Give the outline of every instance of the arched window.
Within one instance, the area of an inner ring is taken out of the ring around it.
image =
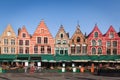
[[[94,35],[95,38],[99,37],[98,36],[98,32],[95,32]]]
[[[100,40],[98,40],[98,46],[101,46],[102,45],[102,41]]]
[[[100,48],[98,48],[98,54],[102,54],[102,49]]]
[[[77,42],[80,42],[80,37],[77,37]]]
[[[95,46],[96,45],[96,41],[94,40],[92,40],[92,46]]]
[[[92,54],[96,54],[96,49],[94,48],[92,48]]]

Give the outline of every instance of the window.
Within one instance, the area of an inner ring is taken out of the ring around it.
[[[68,48],[65,48],[65,54],[68,54]]]
[[[107,49],[107,55],[110,55],[111,53],[111,49]]]
[[[94,48],[92,48],[92,53],[93,55],[96,54],[96,49]]]
[[[75,46],[72,46],[71,49],[71,53],[75,54]]]
[[[98,40],[98,46],[101,46],[102,45],[102,41],[100,40]]]
[[[61,48],[60,50],[60,54],[62,54],[63,56],[64,52],[64,48]]]
[[[63,34],[61,32],[60,37],[63,38]]]
[[[94,35],[95,38],[99,37],[98,36],[98,32],[95,32]]]
[[[80,42],[80,37],[77,37],[77,42]]]
[[[112,31],[109,35],[109,38],[114,38],[114,35]]]
[[[38,46],[34,46],[34,53],[38,53]]]
[[[111,42],[109,41],[107,41],[107,47],[111,47]]]
[[[4,44],[7,45],[8,43],[8,39],[4,39]]]
[[[117,47],[117,41],[113,41],[113,47]]]
[[[56,54],[59,54],[59,48],[56,48]]]
[[[25,45],[29,45],[29,40],[26,40],[25,43]]]
[[[117,49],[115,49],[117,48],[113,49],[113,54],[116,55],[117,53]]]
[[[61,44],[61,41],[59,40],[58,39],[56,43],[58,44]]]
[[[102,49],[100,48],[98,48],[98,54],[102,54]]]
[[[63,44],[66,44],[68,42],[65,40],[63,40]]]
[[[20,47],[19,49],[19,53],[23,53],[23,47]]]
[[[29,52],[29,47],[26,47],[25,49],[25,53],[28,54]]]
[[[13,46],[11,49],[11,53],[15,53],[15,48]]]
[[[51,53],[51,47],[49,46],[47,46],[47,53]]]
[[[94,40],[92,40],[92,46],[95,46],[96,45],[96,41]]]
[[[82,47],[82,52],[83,54],[87,53],[87,46],[84,44]]]
[[[44,33],[44,29],[41,29],[41,33]]]
[[[44,46],[41,46],[41,53],[44,53]]]
[[[4,53],[8,53],[8,47],[4,47]]]
[[[37,37],[37,43],[40,44],[41,42],[41,37]]]
[[[19,40],[19,45],[23,45],[23,40]]]
[[[15,45],[15,40],[13,39],[11,39],[11,45]]]
[[[81,53],[81,47],[79,46],[76,47],[77,50],[77,54]]]
[[[48,42],[48,38],[46,37],[44,37],[44,43],[47,44]]]
[[[26,36],[26,34],[24,32],[22,36],[23,36],[24,39]]]

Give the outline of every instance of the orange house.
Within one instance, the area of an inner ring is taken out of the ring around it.
[[[25,27],[24,25],[21,30],[19,27],[18,32],[18,54],[29,54],[30,52],[30,36]]]
[[[35,54],[54,54],[54,39],[51,34],[48,28],[44,22],[43,20],[42,20],[36,29],[33,35],[32,36],[31,41],[30,45],[31,43],[30,52],[30,53]]]

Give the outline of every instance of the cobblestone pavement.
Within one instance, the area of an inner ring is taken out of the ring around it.
[[[102,76],[98,76],[88,73],[1,73],[0,76],[0,80],[120,80],[120,77],[110,77]]]

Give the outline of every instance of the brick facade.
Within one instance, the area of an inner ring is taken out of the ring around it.
[[[3,54],[13,54],[17,53],[17,37],[15,33],[10,24],[6,27],[6,28],[4,32],[2,34],[0,38],[0,53]]]
[[[69,52],[69,34],[65,32],[63,25],[61,25],[59,30],[56,35],[55,40],[55,54],[59,54],[62,55],[70,53]]]
[[[85,36],[83,34],[80,29],[80,26],[78,25],[75,32],[70,40],[70,51],[69,49],[70,54],[81,55],[87,54],[87,45]]]
[[[104,43],[103,36],[97,25],[95,25],[94,29],[92,31],[88,36],[87,40],[88,44],[87,42],[88,45],[87,50],[89,55],[94,55],[101,54],[105,51],[103,50],[104,48],[103,49]]]
[[[31,40],[29,39],[31,39],[30,35],[27,31],[24,25],[23,27],[18,29],[18,53],[21,54],[31,54],[30,49],[30,48],[31,44],[30,46]]]
[[[48,28],[44,22],[43,19],[40,23],[32,36],[31,41],[30,53],[41,54],[54,54],[54,39],[51,34]]]
[[[89,35],[88,36],[84,35],[80,29],[80,27],[81,26],[77,25],[76,30],[71,38],[69,40],[69,35],[65,32],[64,28],[61,24],[60,28],[57,33],[54,39],[44,21],[42,20],[38,26],[33,34],[34,35],[30,35],[24,25],[19,31],[18,29],[18,38],[16,35],[14,31],[11,26],[12,25],[8,25],[7,27],[0,37],[0,54],[57,54],[55,53],[62,54],[79,55],[113,55],[120,54],[120,31],[118,34],[115,30],[113,26],[110,26],[106,33],[104,34],[100,31],[97,25],[95,25],[93,29]]]

